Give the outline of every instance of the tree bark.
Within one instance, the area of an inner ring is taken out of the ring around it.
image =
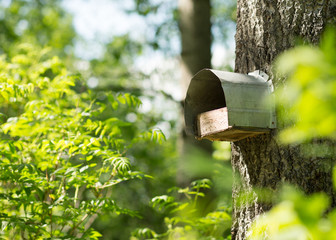
[[[234,173],[239,176],[233,188],[233,211],[232,240],[238,240],[245,239],[248,235],[247,231],[255,217],[271,208],[271,204],[261,202],[255,190],[257,188],[263,188],[275,192],[282,183],[286,182],[296,186],[308,194],[323,191],[332,197],[333,203],[335,203],[331,173],[335,158],[331,156],[306,156],[300,145],[281,146],[276,137],[276,130],[270,133],[232,143],[232,165]],[[237,11],[236,54],[235,72],[246,73],[256,70],[262,70],[271,76],[273,82],[276,87],[284,84],[284,80],[278,80],[272,76],[271,68],[273,61],[280,53],[293,46],[298,36],[307,42],[317,44],[327,23],[335,23],[335,0],[248,0],[238,0]],[[238,198],[244,192],[253,198],[242,202]]]
[[[189,85],[191,78],[199,71],[204,68],[211,68],[211,23],[210,19],[211,15],[211,7],[210,0],[179,0],[178,4],[179,16],[179,26],[181,37],[181,87],[182,93],[185,94]],[[187,136],[183,128],[179,142],[179,151],[181,156],[178,165],[177,181],[179,185],[187,185],[191,182],[190,174],[186,174],[188,166],[192,164],[194,155],[191,154],[197,149],[208,155],[207,158],[211,157],[212,149],[212,143],[206,140],[198,141],[193,136]],[[181,122],[185,122],[183,120],[183,109],[181,115]],[[192,176],[195,177],[206,177],[204,176]]]
[[[210,19],[211,13],[211,9],[210,0],[179,0],[179,27],[181,35],[182,46],[181,57],[181,74],[183,86],[183,94],[186,94],[192,76],[202,69],[211,67],[211,23]]]

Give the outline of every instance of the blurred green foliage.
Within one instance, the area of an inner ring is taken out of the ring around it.
[[[285,86],[277,93],[277,102],[285,128],[280,133],[280,139],[285,143],[307,143],[302,145],[303,153],[310,157],[322,156],[331,158],[335,156],[335,143],[318,144],[310,141],[314,139],[329,138],[333,140],[336,136],[336,40],[336,29],[328,28],[323,36],[319,47],[307,46],[299,46],[286,52],[280,56],[276,64],[277,73],[288,79]],[[292,239],[305,240],[329,240],[336,239],[336,209],[330,209],[331,199],[324,193],[317,193],[309,196],[305,195],[293,187],[284,187],[279,203],[267,213],[257,218],[252,227],[248,239],[260,239],[288,240]],[[334,186],[336,186],[336,168],[334,168]]]
[[[296,239],[301,240],[331,240],[336,238],[336,209],[326,214],[329,209],[329,198],[324,193],[317,193],[308,197],[293,187],[285,187],[282,191],[283,196],[279,199],[281,202],[272,208],[272,210],[265,214],[257,218],[252,227],[250,236],[247,238],[253,240],[270,239],[285,240]]]
[[[137,12],[146,17],[157,14],[166,14],[163,23],[149,19],[151,30],[145,42],[132,39],[129,35],[115,36],[104,46],[105,52],[101,58],[86,60],[72,58],[72,47],[77,36],[72,24],[72,17],[60,6],[61,0],[9,0],[0,2],[0,61],[0,148],[1,156],[0,207],[1,237],[8,239],[43,239],[48,238],[81,239],[128,239],[134,228],[149,227],[141,232],[154,231],[166,236],[186,238],[191,234],[195,238],[204,238],[228,236],[230,207],[225,206],[230,201],[231,175],[230,167],[221,161],[207,162],[195,153],[195,161],[188,165],[191,172],[204,172],[212,174],[216,193],[223,193],[220,197],[211,195],[212,203],[202,202],[207,196],[207,181],[196,181],[188,188],[173,188],[167,196],[176,208],[174,212],[150,206],[151,198],[158,199],[175,185],[178,130],[177,118],[168,117],[167,111],[146,111],[139,109],[142,99],[153,101],[159,95],[165,104],[172,100],[169,94],[156,92],[143,86],[143,82],[151,77],[133,69],[134,63],[148,45],[151,49],[169,51],[173,55],[178,53],[171,50],[174,36],[178,39],[177,14],[174,1],[156,5],[151,1],[137,1]],[[167,123],[171,130],[167,140],[156,125]],[[218,159],[226,158],[226,147],[218,146]],[[202,205],[203,210],[208,204],[209,210],[196,214],[197,208]],[[88,87],[84,81],[100,83],[95,87]],[[173,102],[173,111],[177,111],[179,103]],[[69,70],[78,70],[81,74],[70,74]],[[167,74],[164,78],[172,81],[173,77]],[[227,10],[216,8],[221,12]]]
[[[214,211],[212,211],[203,216],[203,214],[199,212],[201,208],[199,205],[200,198],[206,197],[204,190],[210,189],[212,184],[209,179],[200,179],[200,180],[193,181],[189,187],[183,188],[174,187],[168,191],[169,195],[164,195],[158,196],[152,199],[152,203],[153,207],[160,211],[164,212],[165,218],[166,231],[159,234],[149,228],[137,229],[133,234],[133,239],[185,239],[195,240],[198,239],[230,239],[231,217],[231,209],[226,206],[220,206]],[[184,200],[179,200],[181,194],[185,196]]]
[[[91,92],[87,90],[79,78],[68,73],[58,57],[49,57],[47,49],[40,49],[27,44],[17,46],[19,54],[7,61],[5,57],[1,57],[0,66],[1,112],[2,120],[0,131],[1,138],[0,145],[1,159],[0,166],[2,170],[0,187],[1,195],[0,204],[1,236],[11,239],[19,239],[23,238],[36,239],[59,237],[68,239],[83,238],[97,239],[101,235],[91,227],[96,215],[117,214],[127,214],[133,216],[140,215],[126,206],[122,208],[113,197],[112,191],[116,186],[133,179],[141,179],[150,177],[140,172],[131,170],[131,155],[127,151],[135,145],[162,142],[164,137],[160,130],[149,130],[141,131],[136,124],[123,120],[122,112],[134,111],[141,103],[139,99],[129,94],[119,95],[108,94],[106,102],[95,100]],[[109,111],[109,117],[103,118],[105,111]]]
[[[152,0],[134,0],[134,8],[128,10],[131,13],[136,13],[145,18],[148,26],[148,32],[146,38],[147,44],[155,50],[160,50],[169,55],[178,55],[180,50],[178,45],[180,40],[179,24],[178,25],[179,20],[178,1]],[[211,16],[213,41],[221,44],[225,44],[230,35],[235,28],[237,3],[237,0],[228,0],[224,1],[218,0],[210,0],[211,8]]]
[[[213,152],[213,158],[219,160],[223,160],[227,161],[231,160],[231,146],[230,142],[224,142],[216,141],[218,142],[213,142],[214,151]]]
[[[75,31],[72,25],[72,18],[60,5],[60,0],[12,0],[8,1],[0,2],[0,54],[6,53],[9,57],[16,55],[16,45],[22,43],[29,43],[41,46],[46,46],[51,47],[54,54],[65,56],[65,54],[70,54],[69,50],[73,43],[75,36]]]
[[[195,176],[211,176],[211,179],[200,179],[193,181],[190,185],[183,188],[179,187],[173,187],[167,190],[166,194],[157,196],[152,199],[151,203],[156,215],[161,213],[164,217],[164,228],[159,232],[148,225],[133,232],[133,239],[215,239],[230,239],[231,219],[231,190],[233,178],[230,164],[227,161],[227,154],[226,150],[229,144],[218,144],[216,149],[221,152],[216,159],[210,159],[202,156],[203,153],[198,149],[191,151],[194,155],[188,160],[184,159],[183,166],[188,179],[195,178]]]
[[[129,35],[123,35],[121,36],[116,36],[108,43],[103,47],[105,48],[103,56],[99,58],[90,60],[90,68],[88,73],[89,77],[95,77],[98,81],[97,89],[108,89],[113,91],[130,92],[137,95],[141,95],[145,89],[141,89],[142,78],[145,77],[138,71],[132,70],[133,63],[136,58],[141,55],[143,48],[142,44],[136,40],[132,40]]]
[[[280,107],[280,112],[286,128],[280,134],[281,140],[285,142],[300,142],[318,137],[323,137],[336,138],[336,56],[336,30],[330,29],[323,35],[320,47],[310,46],[300,46],[288,51],[279,57],[276,64],[276,68],[279,75],[287,77],[286,85],[278,93],[278,104]]]

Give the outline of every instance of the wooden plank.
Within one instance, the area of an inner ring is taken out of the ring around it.
[[[244,139],[245,138],[252,137],[258,135],[263,134],[270,131],[270,129],[266,129],[260,128],[259,129],[251,128],[246,127],[246,128],[229,127],[229,128],[223,131],[207,135],[202,137],[201,139],[207,139],[211,141],[228,141],[232,142]]]
[[[202,113],[197,116],[198,139],[207,139],[213,141],[237,141],[245,138],[250,137],[261,134],[271,131],[267,128],[245,127],[233,126],[229,126],[228,121],[228,112],[226,107],[222,108]]]
[[[210,134],[217,133],[225,130],[229,128],[228,121],[228,114],[226,106],[225,108],[221,108],[202,113],[197,116],[197,120],[198,136],[201,137],[201,138]]]

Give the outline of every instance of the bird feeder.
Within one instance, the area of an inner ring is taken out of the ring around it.
[[[192,134],[198,139],[208,139],[214,141],[235,141],[261,134],[267,133],[272,129],[276,128],[276,120],[274,108],[274,104],[270,96],[273,91],[272,81],[268,81],[268,76],[264,73],[260,71],[256,71],[248,75],[214,70],[210,69],[203,69],[192,78],[188,89],[185,101],[185,120],[187,133]],[[268,104],[265,103],[267,98]]]

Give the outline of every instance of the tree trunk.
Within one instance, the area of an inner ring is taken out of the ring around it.
[[[210,19],[211,13],[211,9],[210,0],[179,0],[178,6],[179,14],[179,26],[181,37],[181,77],[182,93],[185,94],[189,85],[192,76],[202,69],[211,67],[211,23]],[[178,168],[177,179],[179,185],[186,185],[190,183],[191,177],[202,177],[200,176],[189,176],[193,174],[186,173],[189,166],[195,163],[193,159],[195,155],[190,154],[197,149],[205,150],[204,151],[207,158],[212,157],[208,154],[212,152],[212,146],[211,142],[206,140],[202,141],[197,141],[194,137],[186,135],[183,128],[179,143],[179,151],[181,156]],[[181,120],[183,117],[183,110],[181,113]]]
[[[183,88],[182,90],[184,95],[186,93],[192,76],[202,69],[211,67],[211,23],[210,19],[211,9],[210,0],[179,0],[179,25],[181,36],[182,45],[181,60],[181,73]]]
[[[276,130],[268,134],[261,135],[232,143],[232,165],[234,173],[240,177],[233,187],[233,211],[232,240],[238,240],[245,239],[248,235],[247,231],[256,216],[270,209],[271,204],[262,203],[258,198],[255,188],[263,188],[275,192],[280,185],[285,182],[295,185],[308,194],[315,192],[324,191],[335,201],[335,197],[332,187],[331,171],[335,159],[326,158],[317,156],[311,157],[305,156],[300,145],[294,146],[281,146],[276,139]],[[259,69],[272,76],[271,69],[271,64],[278,54],[293,46],[297,36],[314,44],[318,43],[326,24],[331,22],[335,23],[335,0],[248,0],[238,0],[237,20],[235,72],[246,73]],[[250,193],[252,200],[238,203],[238,196],[242,193]],[[276,87],[284,83],[274,78],[273,82]]]

